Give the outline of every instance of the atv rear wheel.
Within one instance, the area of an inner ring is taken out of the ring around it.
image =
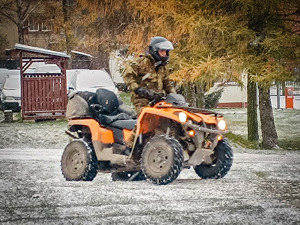
[[[97,159],[93,150],[86,142],[81,139],[77,139],[70,142],[66,147],[63,153],[61,160],[61,167],[62,173],[66,180],[71,181],[92,181],[97,173]]]
[[[164,185],[173,182],[177,178],[180,173],[182,169],[183,163],[183,152],[182,147],[176,139],[172,137],[167,138],[163,136],[156,136],[152,138],[145,146],[143,150],[141,158],[141,162],[142,170],[148,180],[155,184]]]
[[[231,148],[227,140],[223,139],[223,140],[219,141],[217,145],[214,150],[215,154],[211,156],[214,158],[212,164],[201,164],[194,167],[194,169],[198,176],[202,178],[203,179],[217,179],[222,178],[227,174],[230,169],[232,165],[233,159],[233,153]]]
[[[146,178],[142,171],[129,171],[131,172],[126,172],[112,173],[112,181],[127,181],[131,180],[131,178],[133,182],[134,181],[139,181],[146,180]],[[133,179],[132,179],[132,176],[136,176]],[[137,172],[139,172],[140,173],[136,175]]]

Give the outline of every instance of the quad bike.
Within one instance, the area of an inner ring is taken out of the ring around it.
[[[69,120],[67,134],[74,138],[65,148],[61,160],[61,167],[62,173],[66,180],[73,181],[92,181],[98,172],[107,173],[112,173],[112,179],[127,181],[148,180],[155,184],[164,185],[172,182],[178,177],[182,169],[193,167],[198,176],[204,179],[216,179],[224,177],[230,169],[233,161],[233,153],[228,141],[221,135],[226,133],[226,123],[221,114],[213,111],[189,107],[181,94],[170,94],[164,98],[154,100],[143,110],[137,120],[131,112],[122,108],[116,95],[105,89],[99,89],[94,93],[77,93],[69,97],[66,116]],[[133,149],[126,148],[125,143],[129,140],[133,126],[137,126]]]

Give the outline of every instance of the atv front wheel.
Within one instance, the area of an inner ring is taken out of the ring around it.
[[[131,178],[133,182],[134,181],[139,181],[146,180],[146,178],[142,171],[129,171],[131,172],[126,172],[112,173],[112,181],[127,181],[131,180]],[[136,176],[133,179],[132,179],[132,176]],[[139,172],[140,173],[136,175],[137,172]]]
[[[66,147],[63,153],[61,160],[61,167],[62,173],[66,180],[71,181],[92,181],[97,173],[97,159],[93,150],[86,142],[81,139],[77,139],[70,142]]]
[[[163,136],[156,136],[152,138],[145,146],[143,150],[141,158],[141,162],[142,170],[148,180],[149,179],[153,184],[165,185],[172,182],[177,178],[180,173],[182,169],[183,163],[183,152],[182,147],[176,139],[172,137],[167,138]]]
[[[228,142],[225,138],[224,140],[219,141],[217,145],[214,150],[214,154],[212,155],[213,159],[213,163],[211,164],[201,164],[194,167],[194,169],[198,176],[202,178],[203,179],[217,179],[222,178],[227,174],[230,169],[232,165],[233,159],[233,153],[231,148]]]

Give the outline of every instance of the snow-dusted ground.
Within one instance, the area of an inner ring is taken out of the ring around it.
[[[201,180],[192,169],[184,169],[176,181],[166,186],[156,186],[145,181],[137,182],[112,182],[109,174],[98,173],[93,182],[68,182],[64,180],[60,170],[60,159],[63,149],[70,139],[64,133],[66,126],[66,121],[35,123],[31,122],[19,123],[0,123],[0,224],[300,224],[300,151],[274,151],[242,149],[234,145],[234,159],[232,168],[223,179],[215,180]],[[233,118],[237,122],[228,126],[231,130],[245,134],[245,129],[240,125],[245,123],[244,112],[228,110],[225,115],[229,119]],[[288,117],[292,118],[294,122],[283,132],[294,136],[292,130],[299,122],[299,112],[289,111]],[[278,117],[280,121],[285,122],[286,115],[284,110]]]
[[[167,224],[285,224],[300,224],[300,218],[300,156],[298,152],[278,152],[274,154],[270,152],[246,153],[235,152],[232,169],[223,179],[215,180],[200,180],[191,168],[183,170],[178,179],[166,186],[158,186],[145,181],[135,182],[112,182],[109,174],[98,174],[93,182],[68,182],[63,179],[60,170],[60,157],[63,149],[0,149],[0,224]]]

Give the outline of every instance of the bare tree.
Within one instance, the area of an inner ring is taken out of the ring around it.
[[[17,27],[18,31],[19,43],[24,44],[24,30],[29,26],[25,23],[28,18],[28,17],[42,1],[40,0],[29,0],[25,1],[21,0],[0,0],[0,17],[4,17],[12,21]]]

